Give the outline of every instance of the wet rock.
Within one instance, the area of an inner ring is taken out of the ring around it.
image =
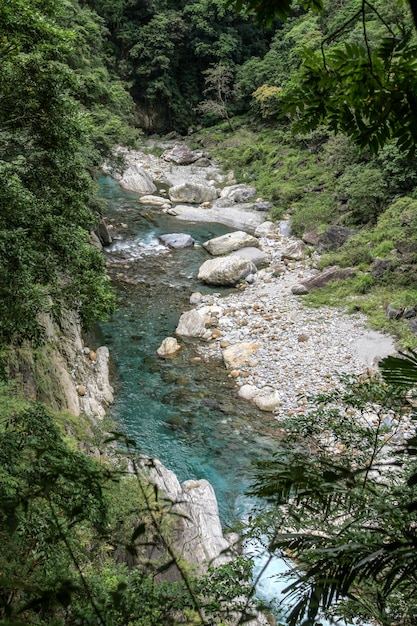
[[[141,204],[148,204],[162,207],[167,204],[167,199],[163,197],[159,196],[149,195],[145,195],[138,199]]]
[[[161,235],[159,238],[164,244],[172,248],[180,249],[192,246],[195,244],[195,239],[191,237],[191,236],[187,234],[177,233],[171,233],[169,234]]]
[[[259,243],[258,239],[243,231],[235,231],[212,239],[205,242],[203,245],[208,252],[214,256],[224,255],[229,253],[249,246],[258,247]]]
[[[219,257],[215,259],[208,260],[200,266],[198,274],[198,279],[208,284],[228,286],[234,285],[247,276],[252,273],[256,273],[256,266],[251,262],[237,255],[233,256],[231,255],[226,257]]]
[[[200,303],[203,297],[201,293],[199,292],[193,292],[190,297],[190,304],[194,305]]]
[[[320,236],[317,249],[320,254],[327,251],[331,251],[339,249],[349,238],[356,234],[356,231],[345,227],[339,226],[331,226]]]
[[[151,194],[156,191],[156,187],[149,173],[137,164],[132,162],[129,167],[124,172],[119,182],[122,187],[128,190],[144,194]]]
[[[109,231],[108,227],[104,218],[101,218],[98,225],[96,232],[97,235],[100,241],[103,246],[110,245],[112,242],[112,238]]]
[[[196,183],[185,183],[174,186],[169,189],[169,197],[172,202],[182,202],[194,204],[200,204],[205,202],[209,202],[217,198],[217,191],[215,187]]]
[[[170,337],[166,337],[163,341],[161,345],[157,350],[158,356],[162,358],[170,358],[177,356],[180,351],[181,351],[182,347],[178,342],[176,338]]]

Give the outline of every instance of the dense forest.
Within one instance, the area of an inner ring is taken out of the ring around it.
[[[144,480],[134,462],[133,443],[113,434],[112,453],[104,462],[84,452],[104,445],[108,434],[94,430],[88,422],[57,410],[47,390],[27,396],[27,364],[45,360],[45,315],[59,325],[69,310],[77,315],[84,330],[114,312],[115,300],[101,251],[90,242],[104,211],[97,194],[97,174],[104,159],[111,159],[114,146],[138,147],[146,134],[177,132],[192,146],[209,142],[214,156],[242,182],[251,182],[273,206],[272,219],[289,214],[296,236],[337,224],[357,231],[339,250],[322,256],[321,265],[357,266],[357,276],[308,296],[309,304],[335,303],[368,313],[372,322],[401,338],[403,349],[416,347],[416,327],[385,314],[389,302],[398,311],[416,307],[417,249],[417,40],[413,18],[414,2],[353,0],[289,2],[201,0],[3,0],[0,5],[0,532],[0,624],[95,624],[116,625],[221,624],[242,607],[242,584],[250,589],[250,563],[239,560],[201,579],[170,553],[170,508]],[[416,440],[410,440],[392,461],[386,453],[385,411],[416,417],[405,400],[417,378],[414,353],[389,361],[383,379],[342,381],[338,394],[312,399],[313,411],[296,425],[288,423],[288,439],[276,456],[256,468],[253,492],[266,503],[250,531],[267,537],[270,551],[287,550],[302,565],[298,582],[289,587],[295,604],[288,623],[314,625],[319,607],[382,625],[413,626],[416,622]],[[311,456],[299,443],[330,429],[345,451],[336,461],[324,445]],[[370,404],[382,406],[380,426],[374,435],[348,422],[349,410],[366,411]],[[143,555],[152,542],[165,558],[150,564]],[[175,563],[180,574],[174,582],[162,576]],[[135,556],[140,566],[129,568],[121,553]]]

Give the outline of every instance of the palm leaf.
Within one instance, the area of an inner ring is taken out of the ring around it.
[[[389,356],[385,358],[378,364],[383,378],[386,383],[402,388],[410,388],[417,384],[417,352],[410,350],[409,353],[404,353],[400,352],[401,357],[395,356]]]

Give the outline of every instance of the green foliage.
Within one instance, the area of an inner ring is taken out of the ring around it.
[[[270,551],[287,551],[298,564],[290,573],[295,580],[287,586],[286,592],[293,605],[288,620],[288,624],[313,623],[320,608],[333,615],[354,616],[385,625],[399,623],[411,626],[415,621],[417,609],[414,599],[417,581],[415,575],[416,555],[413,528],[415,524],[416,470],[413,440],[406,447],[394,444],[406,420],[415,417],[412,407],[407,408],[403,392],[399,387],[387,386],[379,377],[344,377],[335,391],[311,398],[308,410],[296,420],[287,420],[284,425],[287,435],[273,458],[258,463],[252,493],[263,500],[257,522],[268,534]]]
[[[213,625],[239,612],[253,612],[251,577],[252,563],[243,557],[199,577],[192,575],[170,545],[170,533],[181,515],[149,480],[141,461],[113,454],[112,464],[108,466],[79,451],[72,443],[68,444],[51,414],[42,404],[11,404],[7,413],[0,412],[0,536],[3,548],[0,557],[0,620],[2,624],[32,623],[41,624],[101,624],[105,626],[165,626],[178,623]],[[164,579],[165,572],[175,570],[174,583]],[[124,468],[129,462],[135,471],[125,474]],[[124,436],[116,435],[111,439],[123,442]],[[66,424],[68,416],[62,415],[57,418]]]

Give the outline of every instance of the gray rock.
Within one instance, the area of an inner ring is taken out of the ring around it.
[[[254,247],[246,247],[232,252],[231,255],[238,255],[245,259],[253,262],[258,268],[264,266],[268,264],[270,259],[269,255],[264,252],[258,248]]]
[[[196,183],[185,183],[169,188],[169,195],[171,202],[183,202],[195,204],[199,204],[212,201],[217,198],[217,191],[215,187]]]
[[[309,289],[303,284],[296,284],[291,287],[291,292],[295,295],[306,295],[309,291]]]
[[[302,282],[302,284],[309,290],[320,288],[332,281],[342,280],[356,276],[356,272],[355,268],[341,268],[338,266],[332,266],[327,268],[317,275],[308,280]]]
[[[119,182],[120,186],[128,190],[144,194],[151,194],[156,191],[156,187],[149,173],[142,168],[137,163],[132,163],[123,174]]]
[[[178,325],[175,331],[177,335],[190,338],[203,338],[206,332],[205,322],[203,316],[197,311],[193,309],[193,310],[183,313],[180,318]]]
[[[178,165],[187,165],[195,162],[203,158],[207,159],[209,155],[205,152],[199,151],[194,151],[189,148],[185,143],[176,143],[172,149],[165,151],[162,155],[162,157],[165,161],[172,162]]]
[[[386,259],[376,258],[371,268],[370,272],[373,277],[380,279],[382,279],[387,272],[392,271],[393,267],[393,263],[390,259]]]
[[[253,210],[265,212],[270,211],[273,207],[272,203],[265,201],[261,201],[259,202],[255,202],[253,206]]]
[[[306,244],[311,245],[316,245],[318,244],[320,239],[320,235],[319,228],[314,228],[314,229],[302,235],[302,239]]]
[[[195,245],[195,240],[191,236],[187,234],[177,233],[172,233],[168,234],[162,235],[159,238],[164,244],[170,247],[179,249],[189,247]]]
[[[256,196],[256,189],[245,184],[237,184],[230,186],[224,187],[220,194],[220,198],[229,200],[237,203],[246,202],[250,200]]]
[[[148,204],[156,206],[160,206],[162,208],[168,202],[166,198],[160,196],[150,195],[145,195],[138,199],[141,204]]]
[[[299,240],[291,243],[283,249],[281,256],[284,258],[298,261],[304,259],[306,256],[306,246],[303,241]]]
[[[198,275],[198,279],[208,284],[227,286],[235,285],[240,280],[252,273],[256,273],[256,267],[252,262],[242,258],[238,255],[230,256],[224,257],[219,257],[211,260],[207,260],[199,269]]]
[[[318,249],[317,247],[319,253],[336,250],[342,246],[349,238],[356,234],[356,231],[345,227],[339,226],[330,226],[320,237],[318,243]]]
[[[254,247],[260,246],[258,239],[243,231],[236,231],[234,232],[225,234],[225,235],[217,237],[205,242],[203,245],[208,252],[214,256],[224,255],[229,253],[249,246]]]
[[[269,221],[265,221],[258,226],[255,231],[255,236],[258,237],[267,237],[271,234],[275,232],[275,226],[273,222]]]
[[[193,292],[190,297],[190,304],[194,305],[195,304],[199,304],[201,301],[203,297],[201,293],[199,292]]]
[[[105,220],[104,218],[101,218],[98,225],[96,232],[97,235],[100,241],[103,246],[109,245],[112,243],[112,239]]]
[[[396,319],[396,320],[401,318],[404,311],[405,310],[401,307],[396,307],[391,303],[389,303],[386,308],[386,314],[389,319]]]

